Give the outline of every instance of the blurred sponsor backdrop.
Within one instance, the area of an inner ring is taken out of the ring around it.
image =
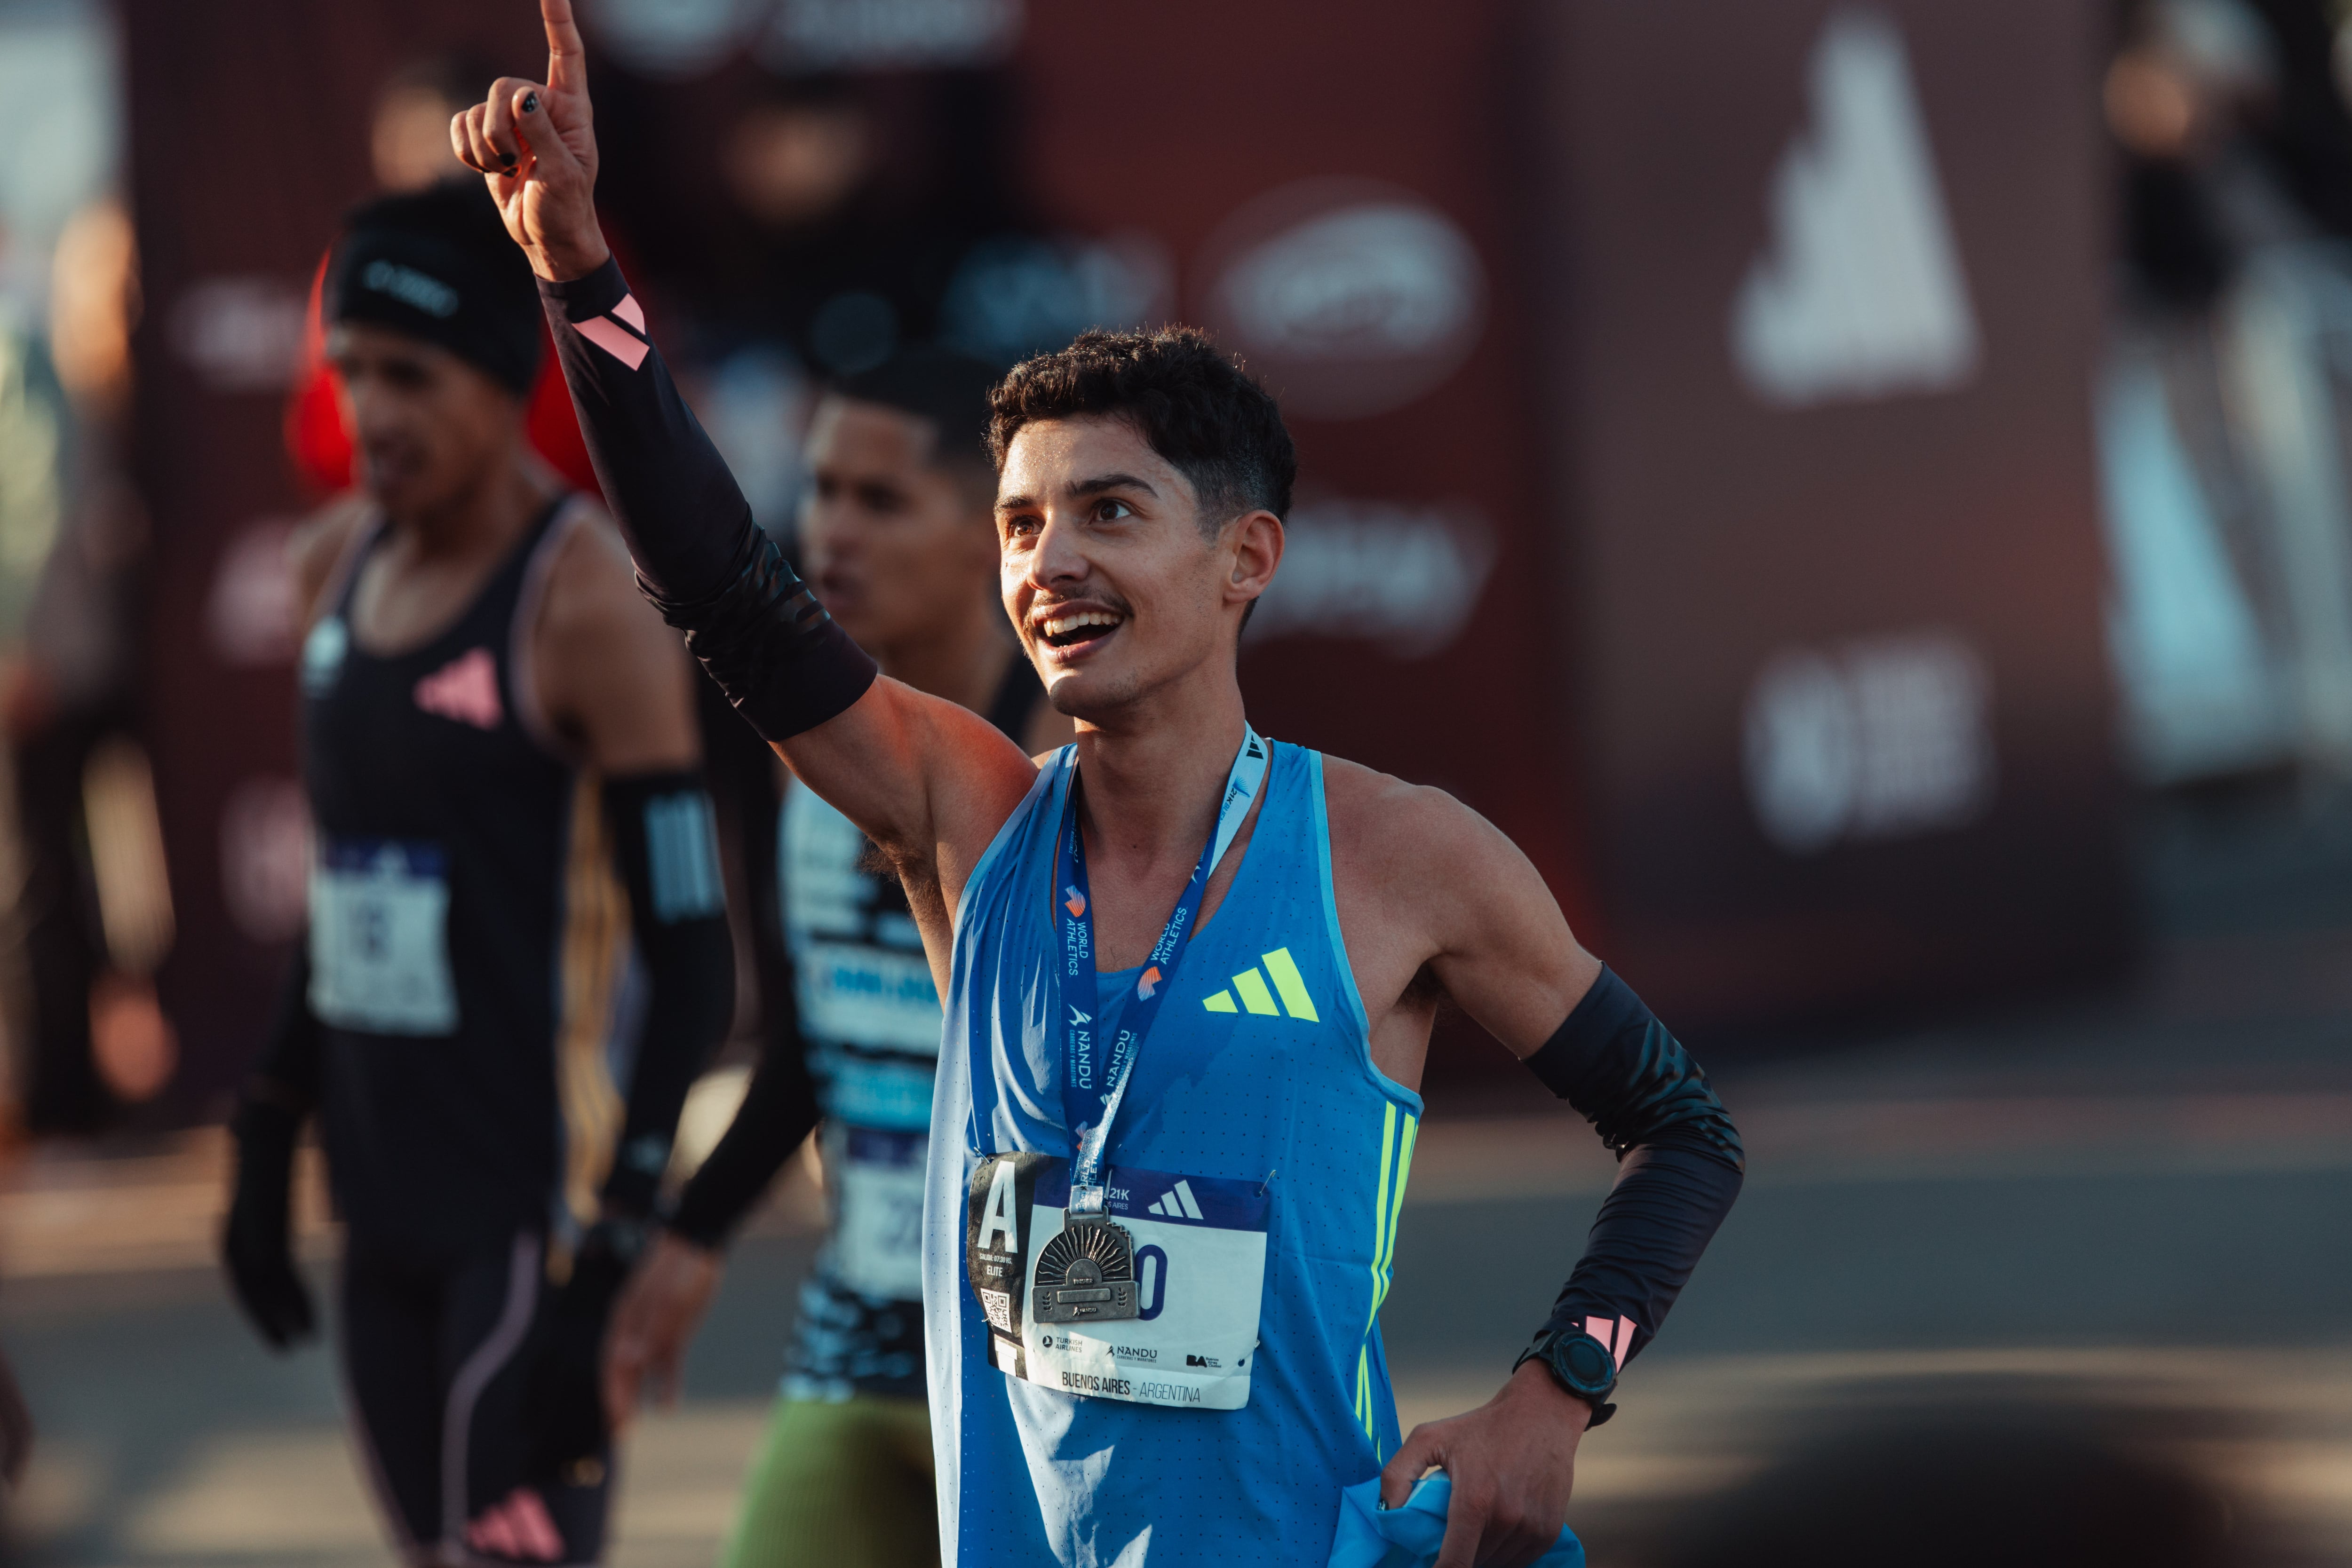
[[[1199,321],[1270,382],[1295,423],[1304,464],[1288,559],[1244,655],[1252,708],[1269,730],[1454,790],[1524,844],[1593,944],[1689,1030],[1735,1042],[1846,1014],[1889,1016],[2122,972],[2137,944],[2122,824],[2129,790],[2283,767],[2326,778],[2352,757],[2352,591],[2331,402],[2332,172],[2349,131],[2324,57],[2314,96],[2280,27],[2242,5],[1777,4],[1743,8],[1509,3],[1380,7],[1344,27],[1316,7],[1134,13],[1042,0],[593,0],[607,223],[764,522],[789,523],[799,423],[822,380],[917,340],[943,340],[1007,363],[1090,326]],[[541,68],[535,18],[525,5],[10,3],[11,111],[42,129],[15,142],[9,274],[36,413],[89,450],[50,461],[56,509],[108,536],[110,751],[76,733],[81,794],[27,815],[27,841],[69,821],[86,955],[14,1053],[32,1085],[81,1076],[46,1124],[90,1124],[143,1094],[157,1123],[206,1114],[238,1076],[302,911],[308,831],[292,769],[286,530],[349,472],[315,346],[313,280],[338,214],[370,191],[446,175],[446,114],[494,74]],[[2194,280],[2133,267],[2140,187],[2167,182],[2210,255]],[[2301,164],[2261,141],[2302,115]]]
[[[1745,1314],[1692,1299],[1692,1343],[1745,1360],[1673,1385],[1689,1413],[1723,1387],[1767,1411],[1785,1386],[2060,1375],[2195,1407],[2231,1385],[2289,1408],[2297,1374],[2215,1347],[2341,1342],[2340,1315],[2295,1305],[2338,1276],[2307,1259],[2341,1190],[2352,895],[2352,38],[2332,0],[1680,0],[1120,7],[1057,0],[583,0],[610,232],[694,400],[768,527],[790,527],[801,425],[824,379],[934,340],[1009,364],[1091,325],[1202,324],[1280,395],[1303,458],[1285,566],[1244,647],[1243,681],[1261,728],[1456,792],[1527,849],[1584,936],[1690,1040],[1826,1210],[1754,1195],[1726,1239]],[[303,910],[310,833],[294,770],[289,529],[348,478],[348,451],[317,360],[315,277],[339,214],[372,192],[448,176],[446,118],[497,75],[542,69],[536,18],[523,0],[0,0],[0,964],[1,1099],[18,1134],[136,1134],[140,1160],[68,1189],[142,1193],[121,1257],[199,1266],[210,1191],[210,1145],[152,1140],[216,1116],[250,1058]],[[1553,1199],[1598,1189],[1497,1133],[1419,1201],[1463,1205],[1430,1268],[1475,1271]],[[1507,1346],[1548,1290],[1465,1328],[1399,1288],[1398,1365],[1448,1390],[1453,1348]],[[57,1278],[131,1267],[54,1203],[16,1222]],[[1518,1084],[1491,1047],[1439,1053],[1437,1103],[1492,1113]],[[1738,1459],[1622,1476],[1621,1500],[1683,1497],[1743,1473]],[[1963,1256],[1899,1255],[1917,1215],[1948,1202]],[[2341,1500],[2333,1437],[2282,1470]],[[583,472],[559,406],[532,422],[557,468]],[[2204,1345],[2210,1359],[2135,1361],[2116,1344]]]

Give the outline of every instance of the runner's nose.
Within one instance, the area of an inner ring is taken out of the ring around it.
[[[1025,576],[1031,586],[1041,589],[1062,588],[1085,580],[1092,565],[1085,552],[1082,536],[1073,520],[1050,512],[1029,557]]]

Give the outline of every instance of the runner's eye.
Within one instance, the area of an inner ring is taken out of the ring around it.
[[[1134,515],[1131,507],[1125,502],[1110,497],[1105,497],[1098,501],[1095,509],[1096,520],[1105,522],[1119,520]]]

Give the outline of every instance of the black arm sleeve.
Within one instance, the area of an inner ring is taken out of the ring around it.
[[[644,591],[750,723],[771,741],[781,741],[835,717],[862,696],[877,674],[877,665],[831,620],[760,528],[720,456],[682,400],[616,263],[575,281],[541,284],[552,334],[589,453],[607,503],[627,538]]]
[[[1584,1254],[1570,1277],[1542,1333],[1547,1335],[1590,1333],[1611,1350],[1621,1367],[1654,1337],[1741,1188],[1745,1155],[1738,1132],[1698,1065],[1623,982],[1606,967],[1551,1039],[1527,1061],[1529,1070],[1591,1122],[1620,1159],[1622,1172],[1595,1219]]]
[[[744,1101],[718,1145],[686,1186],[668,1228],[688,1240],[713,1249],[720,1249],[761,1197],[781,1167],[820,1120],[819,1103],[800,1040],[773,1035],[748,1084]]]
[[[629,897],[633,936],[648,974],[649,994],[627,1095],[623,1130],[603,1195],[606,1209],[637,1216],[651,1212],[686,1095],[731,1020],[734,1003],[733,948],[727,922],[709,800],[698,772],[680,770],[606,780],[604,800],[616,864]]]

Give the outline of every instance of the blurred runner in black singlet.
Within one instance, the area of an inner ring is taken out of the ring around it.
[[[715,1289],[726,1240],[821,1113],[831,1225],[826,1248],[803,1291],[782,1397],[752,1469],[724,1568],[887,1568],[938,1562],[930,1442],[925,1400],[920,1264],[923,1169],[942,1016],[904,890],[849,821],[796,782],[786,789],[778,848],[783,929],[796,974],[802,1041],[771,1045],[725,1137],[692,1181],[616,1313],[607,1381],[614,1421],[625,1418],[648,1374],[662,1391],[674,1390],[680,1357]],[[826,607],[895,676],[981,713],[1033,753],[1060,745],[1071,732],[1008,635],[993,599],[998,549],[991,510],[995,481],[982,444],[992,369],[978,361],[938,350],[913,350],[839,383],[818,408],[810,436],[811,486],[800,517],[802,562]]]
[[[347,397],[362,488],[297,538],[295,564],[309,629],[300,663],[304,769],[318,835],[308,942],[235,1124],[241,1156],[224,1251],[236,1294],[266,1339],[281,1347],[311,1332],[312,1310],[288,1249],[289,1167],[299,1123],[315,1111],[347,1237],[341,1292],[342,1351],[363,1457],[407,1562],[590,1563],[603,1552],[608,1453],[595,1366],[608,1309],[643,1241],[684,1092],[729,1020],[732,966],[684,652],[635,593],[628,563],[602,514],[559,485],[523,444],[523,411],[539,352],[536,293],[479,188],[446,186],[380,201],[356,214],[330,263],[331,352]]]

